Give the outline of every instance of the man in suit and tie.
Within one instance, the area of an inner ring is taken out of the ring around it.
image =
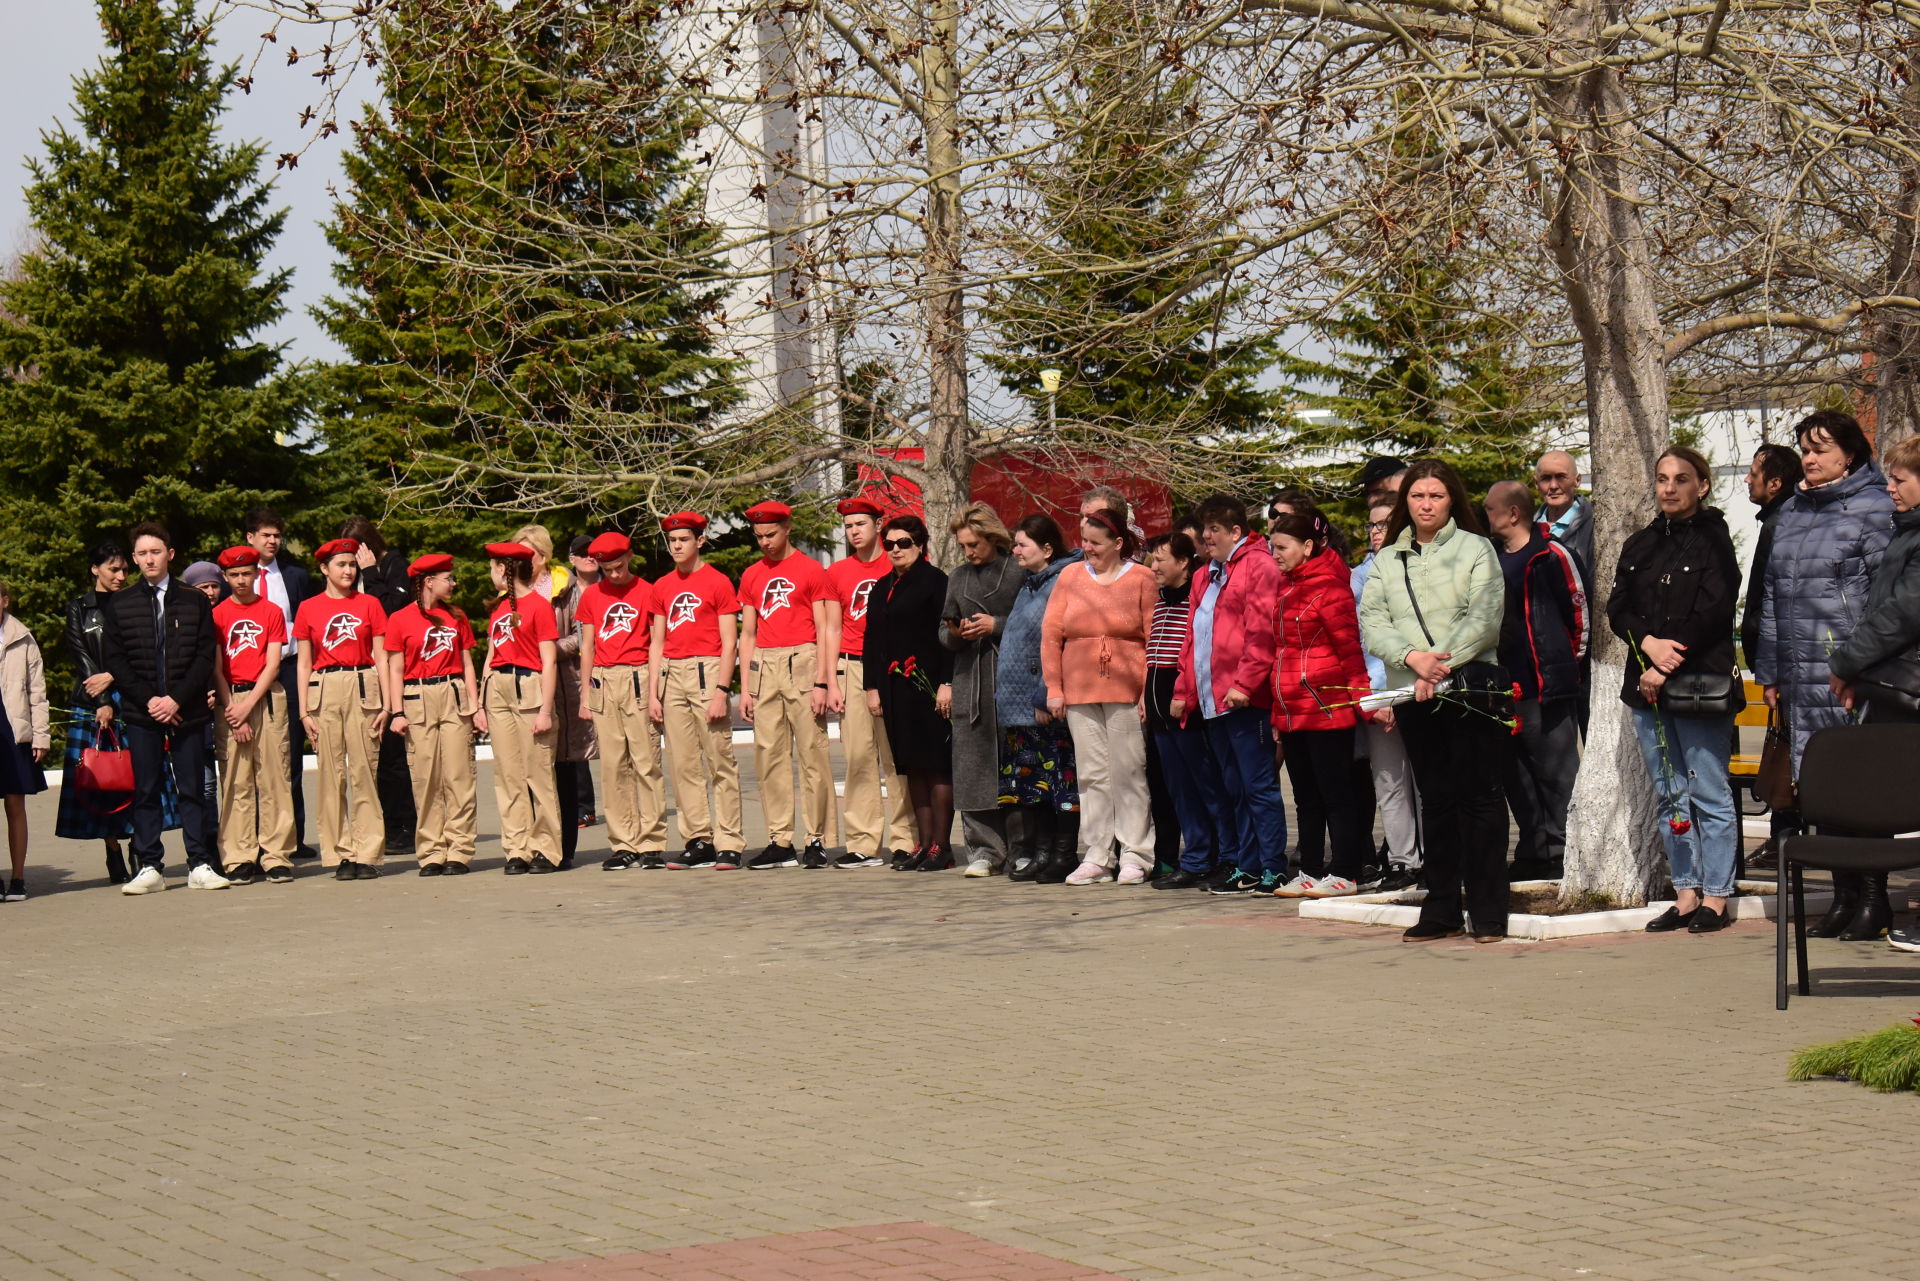
[[[206,596],[170,576],[174,551],[169,533],[156,522],[142,522],[131,529],[129,539],[139,580],[103,601],[103,648],[106,665],[122,695],[121,711],[134,772],[132,855],[139,869],[121,892],[135,896],[165,890],[162,798],[164,770],[173,769],[189,869],[188,888],[208,890],[227,888],[215,846],[216,819],[201,784],[209,762],[206,729],[210,722],[216,646],[212,607]]]
[[[243,517],[244,540],[260,555],[260,572],[255,590],[284,611],[288,638],[293,635],[294,618],[300,604],[316,593],[309,571],[292,557],[282,557],[285,523],[279,513],[265,506],[248,510]],[[304,734],[296,717],[289,726],[291,801],[296,843],[295,858],[315,858],[318,852],[305,841],[306,821],[303,790]],[[297,646],[291,642],[285,645],[278,676],[290,706],[298,706],[295,688]]]

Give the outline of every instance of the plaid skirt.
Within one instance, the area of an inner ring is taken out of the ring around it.
[[[75,777],[83,748],[94,745],[97,728],[92,707],[78,706],[71,708],[66,740],[62,785],[56,820],[56,837],[79,840],[128,840],[132,835],[131,806],[114,813],[104,813],[99,810],[108,809],[131,797],[125,794],[91,793],[79,787]],[[179,828],[177,793],[170,769],[163,774],[162,801],[164,827],[167,831]],[[120,704],[117,693],[113,697],[116,709]]]
[[[1003,727],[1001,732],[999,805],[1004,806],[1047,806],[1064,811],[1077,811],[1080,806],[1073,746],[1064,718],[1057,718],[1045,725]]]

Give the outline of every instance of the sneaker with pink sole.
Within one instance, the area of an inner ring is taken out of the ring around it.
[[[1145,868],[1135,865],[1130,865],[1121,869],[1118,878],[1118,885],[1138,885],[1145,884],[1147,879],[1147,872]]]
[[[1088,885],[1112,882],[1114,878],[1113,871],[1090,861],[1083,861],[1076,870],[1067,877],[1065,883],[1072,885]]]

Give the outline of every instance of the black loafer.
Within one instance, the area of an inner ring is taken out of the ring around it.
[[[334,869],[334,879],[344,881],[356,879],[356,866],[351,860],[344,860]]]
[[[1676,906],[1670,906],[1664,913],[1647,923],[1644,932],[1670,932],[1688,928],[1701,909],[1698,907],[1684,914],[1680,913]]]
[[[551,874],[559,869],[543,855],[536,855],[531,863],[530,872],[534,874]]]
[[[1695,911],[1687,929],[1690,934],[1702,934],[1716,932],[1729,926],[1732,922],[1731,914],[1723,911],[1716,911],[1710,907],[1703,905]]]
[[[471,868],[468,864],[453,862],[445,865],[445,875],[465,875],[471,873]]]
[[[427,864],[421,866],[418,871],[418,875],[422,877],[443,876],[446,870],[443,864]]]
[[[1150,882],[1151,887],[1157,890],[1181,890],[1205,888],[1208,878],[1204,875],[1177,870]]]
[[[376,879],[381,875],[380,867],[370,864],[355,864],[355,879]]]
[[[1435,923],[1421,922],[1403,932],[1402,940],[1410,942],[1425,942],[1464,936],[1465,930],[1459,926],[1451,927]]]
[[[515,857],[507,860],[504,867],[504,873],[509,876],[524,875],[530,872],[530,865],[527,860]]]

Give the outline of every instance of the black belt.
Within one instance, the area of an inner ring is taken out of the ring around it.
[[[350,665],[338,664],[315,669],[314,674],[319,675],[331,672],[358,672],[371,670],[374,665],[370,664]]]
[[[436,685],[461,679],[460,673],[426,678],[406,678],[402,683],[407,686],[419,686]]]
[[[839,657],[844,660],[863,660],[864,653],[840,652]]]
[[[244,682],[230,682],[230,687],[231,692],[238,693],[248,692],[254,689],[258,683],[257,681],[246,681]]]
[[[502,672],[522,677],[538,675],[539,669],[513,664],[499,664],[494,666],[493,671]]]

